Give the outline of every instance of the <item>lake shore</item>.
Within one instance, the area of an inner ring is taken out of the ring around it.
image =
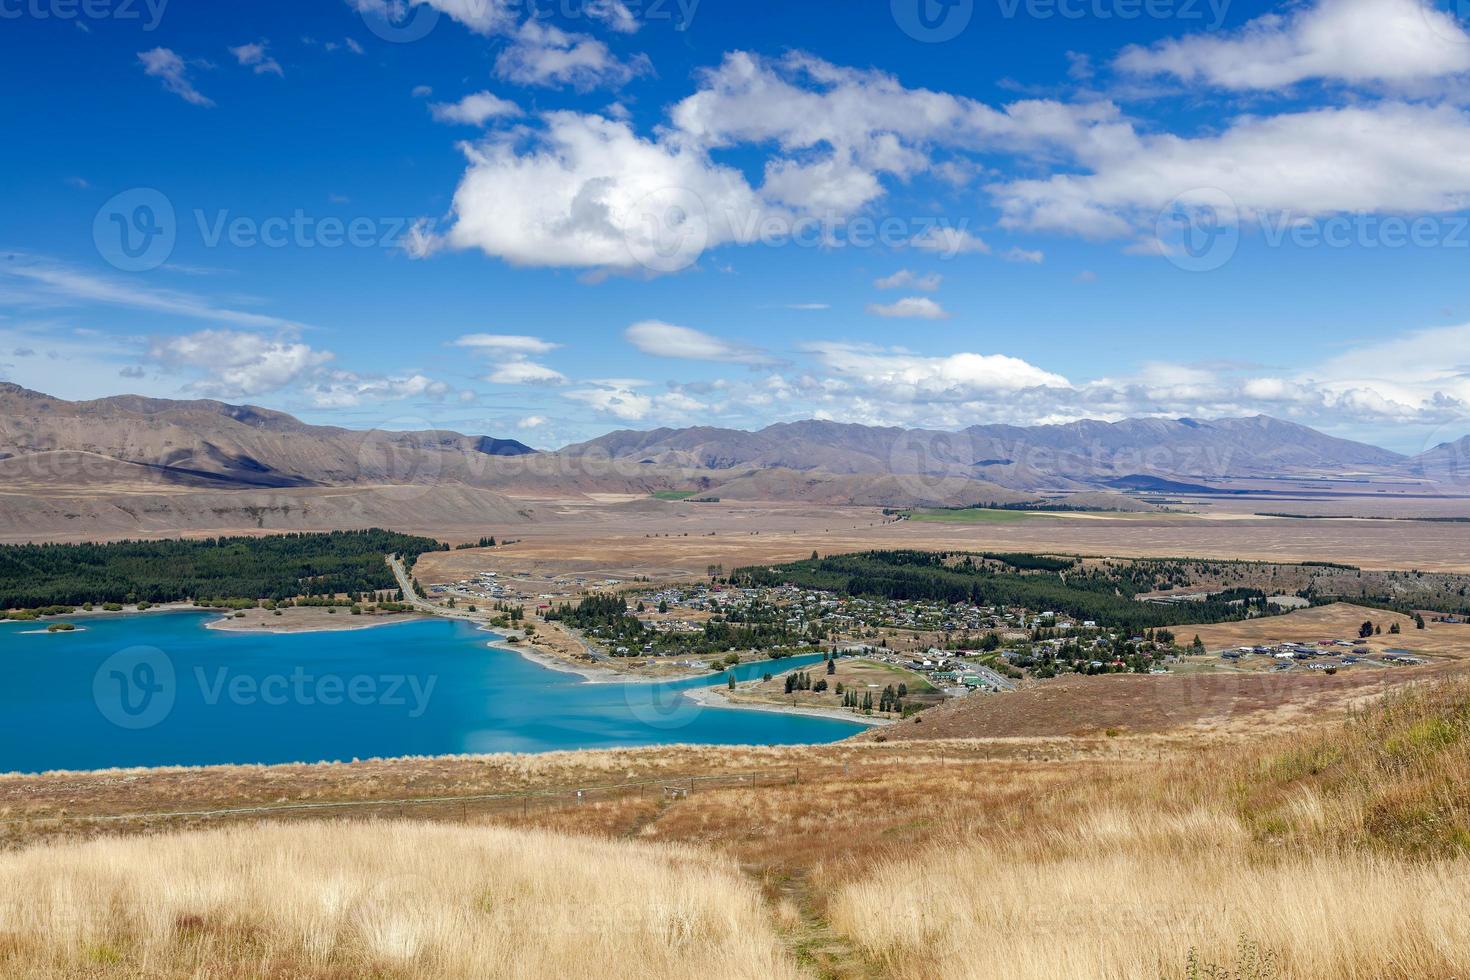
[[[207,629],[236,633],[292,634],[353,631],[423,621],[432,617],[416,613],[364,614],[354,616],[346,609],[341,608],[334,614],[323,607],[282,607],[278,617],[273,611],[260,608],[239,610],[247,615],[236,618],[234,610],[211,610],[203,607],[197,611],[218,613],[221,617],[206,624]]]
[[[756,703],[733,701],[720,689],[713,687],[686,691],[685,696],[704,706],[805,716],[844,721],[871,727],[879,727],[893,724],[896,719],[865,716],[838,709],[782,705],[773,703]]]

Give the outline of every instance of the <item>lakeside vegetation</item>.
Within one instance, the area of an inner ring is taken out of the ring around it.
[[[759,603],[744,609],[719,610],[695,632],[661,632],[648,627],[630,611],[626,599],[617,595],[592,595],[574,605],[562,604],[545,613],[545,620],[563,622],[605,645],[612,656],[643,656],[645,652],[661,656],[698,656],[737,650],[764,650],[772,659],[817,649],[824,636],[818,631],[806,632],[794,629],[787,623],[787,613],[775,605]]]
[[[410,568],[419,555],[447,547],[432,539],[376,529],[359,531],[185,540],[125,541],[101,544],[0,545],[0,609],[21,609],[42,612],[48,607],[73,607],[87,603],[157,603],[196,600],[202,602],[284,600],[299,597],[330,597],[397,589],[397,582],[384,557],[398,553]]]

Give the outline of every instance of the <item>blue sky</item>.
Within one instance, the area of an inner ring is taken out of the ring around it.
[[[231,5],[178,0],[0,0],[7,98],[0,108],[9,151],[0,156],[0,377],[73,399],[125,392],[247,401],[346,426],[449,427],[556,446],[616,428],[709,423],[747,428],[804,417],[940,427],[1141,416],[1272,414],[1409,452],[1470,432],[1469,117],[1461,106],[1470,40],[1455,11],[1412,0],[1324,0],[1288,6],[1197,0],[906,0],[863,3],[426,0],[329,0]]]

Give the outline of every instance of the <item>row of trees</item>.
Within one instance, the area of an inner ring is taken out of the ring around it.
[[[375,530],[201,539],[0,546],[0,608],[31,609],[45,606],[195,600],[274,600],[386,592],[398,585],[384,557],[398,553],[410,566],[420,554],[447,548],[433,539]]]

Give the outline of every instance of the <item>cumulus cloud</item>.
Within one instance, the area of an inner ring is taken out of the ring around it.
[[[284,76],[283,69],[277,60],[267,54],[268,42],[263,40],[258,42],[246,44],[229,48],[230,53],[235,56],[240,66],[251,67],[255,74],[274,73],[280,77]]]
[[[651,395],[637,390],[644,382],[610,380],[602,382],[591,382],[590,386],[566,392],[566,398],[585,405],[597,412],[627,422],[643,421],[653,415],[670,421],[677,422],[707,411],[709,406],[678,389],[655,395]]]
[[[946,356],[925,356],[902,351],[875,349],[843,344],[816,344],[810,348],[826,371],[847,383],[856,383],[894,400],[913,401],[934,397],[950,400],[1000,392],[1013,392],[1036,387],[1066,388],[1071,386],[1066,378],[1010,356],[997,354],[959,353]]]
[[[931,293],[939,288],[942,282],[942,276],[937,273],[918,275],[906,269],[902,269],[889,276],[880,278],[874,281],[874,286],[879,289],[911,288]]]
[[[806,221],[843,220],[882,201],[890,182],[971,167],[965,154],[991,151],[1056,153],[1089,140],[1099,127],[1124,126],[1116,107],[1104,101],[1075,105],[1029,99],[999,108],[943,93],[907,88],[887,74],[843,68],[797,52],[775,61],[739,51],[698,77],[698,90],[670,109],[670,123],[647,138],[636,133],[624,112],[603,116],[566,111],[545,113],[534,124],[463,146],[470,163],[456,193],[452,225],[443,238],[418,251],[426,255],[439,245],[474,247],[516,264],[667,273],[690,267],[708,248],[761,241],[763,229],[776,226],[791,234]],[[627,78],[592,41],[537,22],[517,28],[517,40],[501,56],[501,74],[527,84],[613,85]],[[911,244],[945,256],[990,251],[988,244],[961,227],[929,222]],[[740,170],[714,162],[712,152],[741,145],[776,146],[777,153],[763,163],[761,184],[753,187]]]
[[[732,342],[691,328],[650,320],[633,324],[625,332],[625,337],[634,347],[647,354],[662,357],[753,365],[771,364],[773,360],[768,353],[757,348]]]
[[[652,64],[644,54],[626,61],[618,59],[603,42],[589,35],[570,33],[529,18],[515,32],[512,43],[501,52],[494,67],[498,76],[516,84],[549,87],[572,87],[582,92],[602,87],[619,88],[638,76],[652,73]]]
[[[890,304],[869,304],[866,309],[868,313],[887,318],[914,318],[936,320],[949,318],[950,314],[942,308],[940,304],[928,297],[907,297]]]
[[[1083,149],[1079,157],[1091,172],[994,183],[988,188],[1002,208],[1002,226],[1065,232],[1095,238],[1152,234],[1161,211],[1172,201],[1197,202],[1235,213],[1218,215],[1223,222],[1278,212],[1298,219],[1343,212],[1449,212],[1470,206],[1470,173],[1453,162],[1470,154],[1470,116],[1456,107],[1390,102],[1236,118],[1219,133],[1186,139],[1169,134],[1143,136],[1129,129]]]
[[[1187,83],[1199,82],[1232,90],[1275,89],[1311,79],[1353,83],[1410,83],[1470,72],[1470,39],[1453,14],[1421,0],[1318,0],[1313,4],[1254,19],[1235,32],[1198,34],[1125,49],[1114,62],[1119,70],[1138,75],[1168,75]]]
[[[841,67],[798,51],[773,60],[746,52],[733,52],[717,67],[701,74],[699,90],[676,105],[670,115],[679,131],[707,146],[774,142],[787,157],[775,165],[778,175],[797,165],[809,172],[839,174],[844,182],[871,187],[866,178],[884,175],[904,178],[933,169],[945,160],[936,153],[944,149],[978,150],[1003,145],[1015,151],[1074,143],[1091,124],[1119,116],[1116,107],[1104,102],[1077,105],[1027,100],[997,109],[975,100],[930,90],[905,88],[892,74]]]
[[[487,91],[480,91],[466,96],[454,103],[432,103],[429,107],[433,119],[439,122],[477,126],[483,126],[488,119],[513,117],[521,114],[521,110],[515,103],[498,97]]]
[[[560,384],[567,380],[563,374],[533,359],[532,356],[548,354],[562,345],[531,336],[478,333],[460,336],[451,345],[469,349],[493,359],[492,367],[484,380],[497,384]]]
[[[403,377],[368,377],[345,371],[323,372],[304,389],[316,406],[327,408],[340,408],[357,406],[365,402],[419,398],[441,399],[452,390],[447,383],[416,374]]]
[[[150,357],[169,366],[194,368],[206,373],[205,379],[195,383],[196,390],[225,397],[251,396],[274,391],[296,383],[334,359],[332,352],[315,350],[308,345],[288,338],[270,337],[254,333],[215,329],[153,341],[149,353]]]
[[[244,331],[209,329],[184,335],[153,338],[144,357],[172,371],[184,371],[194,376],[185,387],[191,392],[216,398],[246,398],[289,390],[298,392],[320,408],[354,407],[362,403],[420,397],[439,399],[450,393],[450,385],[418,373],[389,376],[359,373],[332,367],[336,355],[329,351],[315,349],[291,335],[268,335]],[[144,373],[140,366],[123,371],[124,377],[141,378]]]
[[[520,5],[516,0],[346,0],[347,4],[360,14],[390,23],[398,23],[413,15],[413,7],[426,6],[442,13],[476,33],[486,36],[507,31],[514,25]]]
[[[987,243],[964,229],[940,225],[934,225],[927,228],[910,241],[911,247],[934,253],[944,258],[951,258],[961,254],[972,253],[989,254],[991,250]]]
[[[203,107],[213,107],[215,103],[196,89],[189,77],[189,65],[171,49],[159,47],[138,54],[138,60],[143,67],[146,75],[160,79],[167,90],[179,96],[191,104]]]
[[[455,248],[476,248],[517,265],[590,267],[655,272],[677,271],[693,263],[706,248],[754,234],[740,226],[745,216],[761,214],[763,206],[738,170],[714,164],[703,152],[676,142],[658,142],[637,137],[627,123],[573,112],[553,112],[543,116],[544,130],[528,134],[497,134],[464,148],[470,164],[453,198],[453,221],[445,240]]]

